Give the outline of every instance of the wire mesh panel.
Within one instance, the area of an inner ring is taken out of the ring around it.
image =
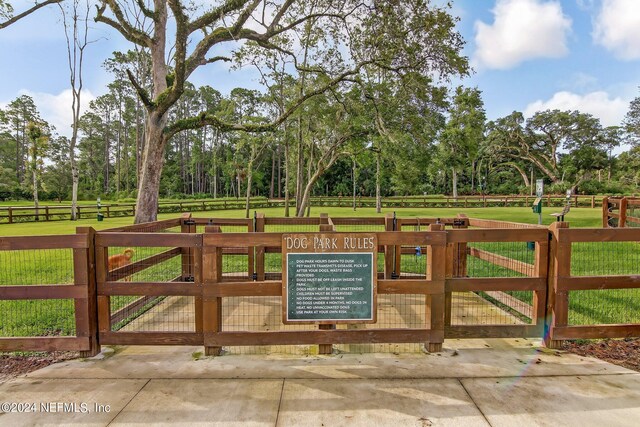
[[[133,332],[195,332],[195,297],[185,296],[150,297],[140,296],[111,296],[112,331]]]
[[[425,295],[401,294],[379,294],[377,302],[377,324],[360,324],[338,325],[338,329],[423,329],[427,326],[426,313],[426,299]],[[344,353],[413,353],[423,351],[424,343],[358,343],[354,344],[342,344],[333,346],[336,351]]]
[[[0,337],[41,337],[74,336],[76,332],[74,301],[70,299],[49,299],[45,300],[0,300]]]
[[[60,299],[30,300],[0,300],[0,337],[57,336],[73,336],[75,332],[75,316],[74,303],[72,299]],[[41,249],[10,251],[0,251],[0,286],[72,285],[74,281],[73,258],[73,249]]]
[[[286,325],[282,323],[282,302],[281,297],[229,297],[223,299],[223,332],[265,332],[288,331],[304,331],[317,330],[317,325]],[[275,353],[297,355],[318,354],[318,345],[265,345],[263,346],[229,346],[224,348],[226,352],[232,354],[271,354]]]
[[[631,323],[640,323],[640,289],[605,289],[601,290],[575,291],[569,292],[569,324],[576,325]],[[573,242],[571,246],[571,275],[579,277],[590,276],[613,276],[636,275],[640,272],[640,242]]]
[[[0,286],[13,285],[36,285],[73,284],[73,249],[35,249],[33,250],[5,251],[0,251]]]
[[[118,273],[112,279],[119,281],[148,282],[167,282],[177,280],[182,276],[183,268],[188,261],[181,256],[182,252],[181,248],[153,247],[137,247],[111,247],[108,249],[109,253],[109,271]]]

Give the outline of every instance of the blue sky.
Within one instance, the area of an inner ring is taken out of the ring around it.
[[[528,115],[547,108],[576,109],[598,116],[604,125],[620,124],[632,99],[640,94],[640,0],[453,0],[453,13],[460,16],[459,30],[467,42],[464,53],[471,59],[475,73],[461,84],[478,87],[482,91],[488,118],[495,119],[518,109]],[[59,10],[54,6],[40,11],[24,20],[0,31],[0,107],[22,94],[29,94],[34,98],[43,117],[55,125],[60,133],[69,134],[70,100],[65,40],[61,27]],[[96,41],[89,48],[85,69],[85,102],[104,93],[109,77],[101,68],[101,64],[115,50],[127,50],[129,44],[102,24],[92,24],[92,39]],[[220,66],[209,66],[194,74],[194,83],[210,85],[226,93],[237,84],[256,86],[254,73],[247,71],[229,73]],[[13,2],[16,11],[22,10],[29,2],[22,0]]]

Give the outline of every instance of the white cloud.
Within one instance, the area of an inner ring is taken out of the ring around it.
[[[476,37],[475,35],[476,49],[474,57],[474,64],[496,69],[509,69],[527,60],[538,58],[554,58],[561,57],[567,54],[566,38],[571,29],[572,20],[564,15],[560,3],[537,0],[497,0],[495,7],[492,11],[495,18],[492,26],[480,21],[475,22]]]
[[[613,52],[618,59],[629,60],[640,59],[640,2],[637,0],[603,0],[602,7],[594,23],[593,39],[595,43],[600,45]]]
[[[619,97],[611,98],[607,92],[601,91],[597,91],[582,95],[577,94],[565,91],[561,91],[554,94],[552,98],[546,101],[538,100],[530,104],[525,108],[524,115],[529,118],[539,111],[558,109],[563,111],[570,110],[577,110],[581,112],[590,114],[600,119],[602,126],[613,126],[620,125],[628,109],[630,100],[625,100]]]
[[[72,93],[69,88],[56,95],[40,92],[33,92],[26,90],[20,90],[19,95],[27,95],[33,98],[35,104],[42,118],[55,127],[58,134],[70,137],[72,132],[71,126],[73,121],[71,108],[72,104]],[[81,94],[81,114],[87,110],[90,102],[96,98],[89,90],[83,90]]]

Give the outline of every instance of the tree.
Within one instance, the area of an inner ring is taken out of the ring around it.
[[[476,88],[466,88],[459,86],[456,90],[449,113],[449,117],[441,138],[440,153],[443,163],[451,169],[452,175],[452,190],[454,199],[458,197],[458,174],[466,167],[470,167],[470,177],[474,176],[476,158],[480,144],[483,138],[486,117],[480,91]]]
[[[453,74],[467,73],[467,60],[459,55],[464,41],[455,30],[455,21],[445,8],[432,6],[428,0],[413,0],[400,3],[317,0],[304,1],[228,0],[215,2],[213,6],[195,6],[179,0],[154,0],[153,5],[133,1],[127,4],[112,0],[101,0],[96,20],[114,28],[131,42],[150,51],[153,88],[150,92],[139,83],[132,72],[128,74],[147,113],[143,160],[136,207],[136,222],[155,220],[164,152],[168,141],[175,135],[183,131],[210,125],[224,131],[272,131],[287,120],[306,100],[338,86],[346,79],[356,75],[367,65],[382,67],[400,75],[411,69],[445,78]],[[168,113],[183,94],[186,81],[197,68],[203,65],[232,60],[227,56],[210,56],[211,49],[225,44],[235,46],[241,43],[253,44],[262,50],[279,51],[292,58],[297,71],[316,75],[318,86],[304,88],[303,92],[287,103],[284,111],[268,123],[249,123],[227,122],[218,115],[206,111],[168,124]],[[306,25],[312,21],[321,23],[313,27],[313,31],[322,31],[325,41],[315,46],[310,57],[314,60],[302,67],[292,46],[292,40],[300,39]]]
[[[640,141],[640,97],[636,97],[635,99],[631,101],[629,109],[625,117],[623,124],[630,137],[631,142],[637,145]]]
[[[48,5],[62,2],[64,0],[46,0],[41,3],[37,3],[30,8],[16,15],[13,14],[14,12],[12,5],[4,0],[0,0],[0,19],[2,19],[0,22],[0,29],[5,28],[15,23],[19,20],[27,16]]]
[[[71,216],[71,220],[77,220],[78,185],[79,181],[79,172],[75,154],[78,138],[81,104],[81,97],[83,86],[83,67],[85,50],[89,44],[88,35],[88,20],[90,8],[88,0],[82,5],[80,0],[71,0],[71,4],[59,4],[67,46],[67,59],[69,70],[70,85],[72,94],[72,134],[69,145],[69,156],[72,181]]]
[[[36,215],[36,219],[37,219],[39,203],[38,190],[40,186],[40,181],[42,169],[44,164],[43,159],[46,152],[49,139],[48,131],[44,123],[30,122],[27,127],[27,131],[29,142],[29,167],[32,177],[32,191]]]

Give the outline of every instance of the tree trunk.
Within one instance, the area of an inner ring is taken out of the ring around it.
[[[142,163],[141,175],[136,204],[135,223],[137,224],[146,222],[157,221],[158,199],[162,167],[164,159],[164,152],[167,141],[163,133],[165,127],[167,122],[167,115],[158,115],[156,112],[149,114],[146,125],[145,140]]]
[[[352,200],[353,207],[353,211],[356,211],[356,161],[354,157],[353,161],[352,172],[352,190],[353,202]]]
[[[285,183],[284,187],[285,199],[285,209],[284,216],[289,218],[290,214],[290,208],[289,203],[290,205],[289,186],[289,161],[288,163],[289,155],[289,143],[288,140],[285,144]]]
[[[253,173],[252,175],[253,160],[248,163],[247,180],[246,198],[245,207],[245,218],[249,219],[250,215],[250,200],[251,196],[252,178]]]
[[[275,183],[276,163],[276,153],[272,149],[271,158],[272,156],[271,174],[270,189],[269,194],[269,198],[272,199],[274,198]]]
[[[458,198],[458,191],[457,187],[458,181],[457,170],[454,168],[452,168],[452,191],[454,200]]]
[[[381,213],[381,199],[380,178],[380,155],[379,150],[376,154],[376,213]]]

